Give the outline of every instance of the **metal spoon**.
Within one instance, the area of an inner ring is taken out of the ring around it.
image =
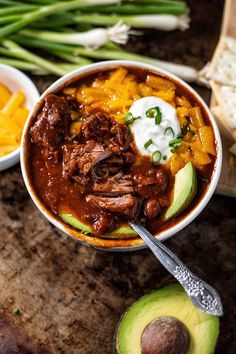
[[[212,315],[223,316],[223,308],[220,297],[216,290],[211,286],[192,273],[175,255],[172,251],[171,251],[159,241],[150,233],[143,226],[138,220],[133,220],[129,221],[129,225],[135,230],[144,241],[154,254],[159,261],[178,281],[182,286],[191,300],[193,304],[201,310]]]

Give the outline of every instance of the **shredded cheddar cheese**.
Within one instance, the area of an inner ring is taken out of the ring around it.
[[[185,96],[178,96],[176,93],[176,87],[175,83],[163,77],[159,77],[154,75],[147,75],[145,80],[138,81],[134,75],[124,68],[120,68],[111,71],[108,77],[102,75],[97,77],[89,84],[82,83],[76,87],[68,87],[64,89],[64,94],[70,94],[76,97],[80,105],[86,107],[86,111],[91,112],[95,110],[101,110],[107,113],[119,122],[123,124],[123,118],[128,111],[133,102],[143,97],[154,96],[162,99],[172,105],[177,111],[177,115],[183,135],[181,145],[173,151],[173,153],[167,162],[173,175],[175,175],[187,162],[191,161],[196,168],[200,169],[211,162],[211,155],[216,155],[214,136],[211,126],[206,125],[200,107],[196,105],[194,107]],[[80,130],[80,126],[73,122],[70,130],[74,133]]]
[[[28,116],[29,110],[24,106],[25,96],[23,92],[11,93],[6,86],[0,83],[0,157],[8,154],[12,152],[19,147],[20,143],[21,136],[25,121]]]

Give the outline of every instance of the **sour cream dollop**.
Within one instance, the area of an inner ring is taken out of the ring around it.
[[[130,108],[129,112],[132,113],[133,117],[141,117],[135,120],[130,126],[136,145],[140,153],[145,156],[152,156],[153,152],[159,151],[161,154],[160,163],[166,163],[166,161],[172,154],[172,149],[169,145],[170,141],[177,138],[178,134],[181,133],[179,121],[178,121],[176,109],[168,103],[161,99],[153,96],[147,96],[149,97],[144,97],[134,102]],[[161,115],[161,120],[160,124],[156,124],[155,119],[147,116],[148,109],[159,107]],[[144,145],[150,145],[147,147]]]

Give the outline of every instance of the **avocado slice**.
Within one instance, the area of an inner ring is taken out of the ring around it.
[[[157,318],[164,316],[173,316],[182,322],[186,327],[190,336],[189,348],[187,354],[213,354],[219,332],[219,318],[215,316],[207,314],[196,308],[192,303],[183,289],[179,284],[171,284],[152,292],[142,297],[132,305],[124,315],[118,327],[115,339],[115,353],[120,354],[141,354],[141,339],[143,331],[150,322]]]
[[[174,192],[172,204],[170,206],[167,210],[164,216],[164,220],[168,220],[181,212],[188,206],[195,194],[197,185],[196,171],[191,162],[188,162],[183,168],[179,170],[175,176]]]
[[[60,216],[64,221],[70,225],[86,234],[90,233],[93,234],[93,231],[91,227],[73,216],[71,214],[65,213],[61,213]],[[124,224],[115,230],[109,233],[102,235],[102,237],[107,238],[115,238],[124,236],[136,237],[137,233],[130,227],[128,225]]]

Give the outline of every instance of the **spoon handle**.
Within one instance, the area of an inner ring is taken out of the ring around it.
[[[220,297],[216,290],[211,286],[192,273],[178,258],[175,254],[162,243],[159,241],[149,232],[146,229],[138,220],[129,221],[129,225],[136,231],[146,244],[152,251],[156,257],[160,262],[178,281],[180,283],[195,306],[205,312],[213,315],[222,316],[223,314],[223,309]]]

